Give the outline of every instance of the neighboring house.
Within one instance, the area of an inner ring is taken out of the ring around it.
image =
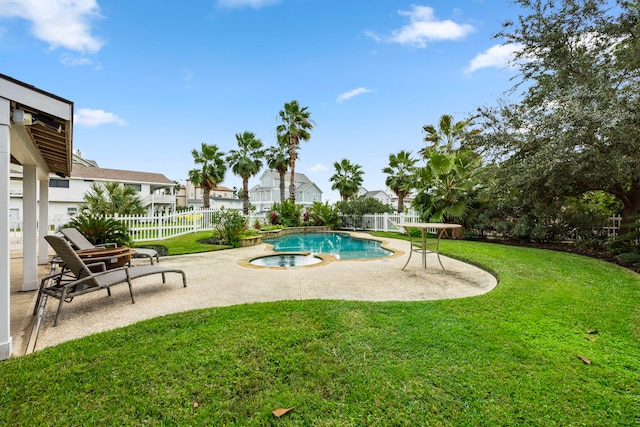
[[[385,205],[392,205],[392,197],[386,192],[381,190],[371,191],[366,190],[364,187],[360,187],[357,193],[358,196],[362,196],[369,197],[376,199]],[[397,203],[396,206],[397,208]]]
[[[274,170],[267,170],[261,175],[259,184],[251,188],[249,192],[250,198],[250,203],[256,207],[256,212],[259,213],[269,211],[275,202],[280,202],[280,177],[278,172]],[[322,192],[319,187],[303,174],[299,173],[295,173],[294,177],[295,187],[295,198],[296,204],[300,204],[306,207],[311,207],[314,202],[322,202]],[[289,185],[290,175],[288,172],[285,176],[285,197],[288,198],[289,194]]]
[[[242,200],[234,197],[234,190],[224,186],[219,185],[212,189],[210,195],[210,209],[220,209],[222,208],[237,210],[242,210]],[[188,179],[186,185],[182,186],[177,196],[179,206],[184,206],[198,208],[202,208],[204,204],[202,188],[194,186]]]
[[[49,178],[49,218],[73,216],[78,213],[79,204],[83,202],[84,195],[91,189],[92,184],[112,181],[133,187],[137,192],[143,206],[149,215],[159,212],[170,212],[175,211],[176,199],[173,193],[175,184],[162,174],[145,172],[100,168],[95,161],[83,159],[78,151],[73,154],[71,177],[62,177],[52,174]],[[10,187],[10,216],[12,222],[19,221],[23,217],[22,206],[22,171],[20,167],[12,168]]]

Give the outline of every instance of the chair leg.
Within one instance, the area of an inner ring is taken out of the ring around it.
[[[186,276],[184,272],[184,271],[179,272],[181,273],[183,281],[183,287],[187,287]]]
[[[64,290],[63,288],[62,294],[60,298],[60,302],[57,310],[54,322],[54,327],[58,325],[59,317],[64,301],[67,292],[66,287]]]
[[[135,302],[134,296],[132,288],[132,284],[131,280],[128,280],[128,284],[131,298],[132,302],[133,305]]]
[[[165,283],[166,283],[166,279],[165,274],[163,271],[161,274],[162,278],[162,282]]]

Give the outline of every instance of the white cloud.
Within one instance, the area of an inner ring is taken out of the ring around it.
[[[502,45],[494,45],[484,52],[479,54],[471,60],[464,73],[471,73],[479,69],[492,67],[497,68],[502,68],[512,66],[515,58],[514,55],[522,46],[515,44],[506,44]]]
[[[74,114],[74,124],[83,126],[92,127],[111,123],[115,123],[120,126],[126,125],[126,121],[120,118],[116,115],[112,113],[106,112],[104,110],[100,110],[85,108],[83,108],[78,110],[76,114]]]
[[[366,87],[361,87],[344,93],[340,95],[339,95],[336,101],[337,103],[341,103],[356,96],[366,93],[374,92],[373,91],[373,90],[365,88]]]
[[[229,8],[242,8],[246,6],[251,7],[255,9],[260,9],[260,8],[277,4],[281,1],[279,0],[218,0],[218,5]]]
[[[60,47],[76,51],[94,53],[100,50],[104,43],[91,34],[90,21],[101,17],[100,10],[96,0],[0,0],[0,17],[11,18],[20,18],[31,22],[31,32],[37,38],[49,44],[52,50]]]
[[[76,57],[68,55],[62,55],[60,60],[62,64],[72,67],[77,66],[93,65],[93,61],[86,57]]]
[[[328,169],[325,165],[318,163],[313,166],[309,168],[309,171],[314,172],[318,172],[325,171]]]
[[[393,30],[389,36],[380,36],[370,32],[364,33],[375,40],[414,46],[420,48],[425,48],[428,42],[440,40],[456,40],[461,38],[474,31],[474,27],[468,24],[460,24],[450,20],[445,20],[439,21],[435,19],[434,8],[423,6],[412,5],[411,10],[407,11],[399,10],[398,15],[409,17],[410,23],[397,30]]]

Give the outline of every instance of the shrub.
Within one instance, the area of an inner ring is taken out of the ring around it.
[[[246,228],[240,233],[239,238],[245,238],[257,236],[260,236],[260,232],[258,230],[251,228]]]
[[[301,217],[303,206],[301,205],[297,205],[293,202],[289,200],[286,200],[282,203],[274,203],[269,214],[270,221],[272,225],[276,225],[281,224],[290,227],[296,227],[301,225],[302,218]]]
[[[337,207],[328,204],[328,202],[323,203],[315,201],[310,211],[310,219],[314,225],[319,226],[327,226],[333,228],[337,228],[341,223],[341,215]]]
[[[246,220],[240,212],[233,210],[226,210],[222,207],[220,210],[213,213],[211,220],[215,228],[214,237],[218,238],[222,244],[227,244],[235,247],[239,247],[239,239],[241,234],[247,227]]]
[[[124,223],[115,219],[85,212],[76,216],[67,224],[61,228],[71,227],[78,229],[93,245],[99,245],[109,243],[115,243],[119,246],[130,246],[132,242],[130,231]]]

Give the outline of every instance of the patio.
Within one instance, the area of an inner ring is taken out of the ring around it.
[[[183,269],[187,275],[188,287],[184,287],[170,276],[165,286],[155,278],[144,278],[134,281],[135,304],[131,304],[126,285],[114,287],[110,298],[103,292],[84,295],[65,306],[58,327],[53,327],[55,303],[47,305],[35,350],[80,337],[123,326],[154,317],[195,309],[258,302],[306,299],[329,299],[375,301],[409,301],[460,298],[484,294],[497,286],[497,281],[491,274],[476,267],[447,257],[441,257],[449,275],[441,270],[434,253],[428,256],[426,273],[422,276],[420,257],[414,257],[403,272],[409,248],[409,242],[389,238],[389,246],[402,252],[388,258],[365,261],[337,261],[322,265],[290,269],[248,268],[241,262],[268,253],[265,245],[189,255],[161,258],[161,265]],[[13,292],[14,287],[19,288],[20,277],[12,275],[11,312],[14,356],[24,354],[32,322],[36,317],[31,315],[36,296],[35,292]],[[12,272],[20,272],[21,268],[13,268],[21,259],[12,257]]]

